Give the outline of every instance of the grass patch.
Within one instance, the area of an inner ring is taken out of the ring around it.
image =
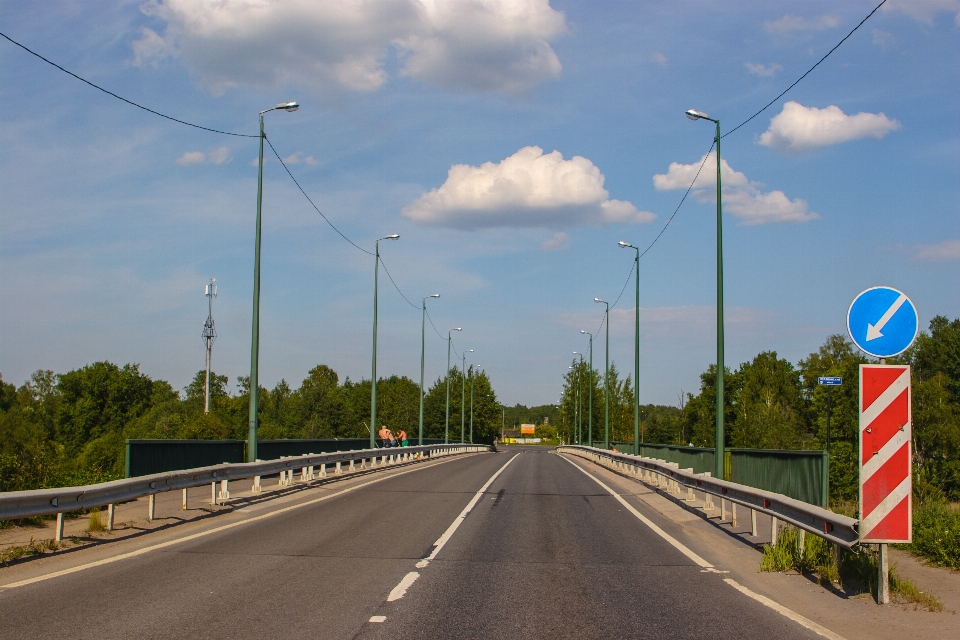
[[[913,544],[895,545],[899,548],[905,549],[935,565],[960,570],[960,511],[945,500],[927,500],[918,506],[913,512]]]
[[[55,551],[64,546],[63,542],[58,543],[57,541],[51,539],[47,540],[35,540],[32,537],[27,545],[17,546],[13,546],[0,551],[0,561],[5,567],[10,562],[25,557],[40,555],[48,552]]]
[[[855,594],[868,593],[876,597],[878,582],[878,559],[875,551],[862,545],[851,550],[843,549],[817,536],[810,534],[805,535],[802,547],[799,543],[800,532],[792,527],[785,527],[780,531],[776,546],[764,545],[760,566],[760,571],[775,572],[795,571],[799,573],[813,573],[821,586],[840,585],[846,592]],[[892,566],[889,573],[891,595],[901,601],[936,612],[943,611],[943,604],[933,593],[923,591],[910,581],[899,577]]]
[[[87,527],[87,531],[91,533],[96,533],[104,531],[106,528],[101,518],[101,511],[98,509],[94,509],[90,511],[88,523]]]

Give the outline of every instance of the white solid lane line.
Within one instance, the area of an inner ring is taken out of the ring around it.
[[[418,466],[392,474],[382,476],[366,482],[314,499],[276,510],[269,513],[256,516],[173,540],[153,545],[130,552],[23,580],[11,583],[0,585],[0,591],[20,587],[65,575],[139,556],[153,551],[161,549],[268,518],[297,509],[315,504],[376,483],[389,478],[393,478],[422,469],[430,468],[458,459],[453,459],[440,461],[432,465]]]
[[[416,568],[425,568],[436,556],[449,540],[466,517],[482,496],[486,490],[506,468],[510,464],[514,461],[519,454],[514,454],[502,467],[496,471],[480,489],[453,522],[434,544],[432,552],[425,558],[416,564]]]
[[[756,593],[744,586],[729,578],[725,578],[724,581],[745,595],[757,601],[774,610],[823,637],[833,640],[845,640],[842,636],[795,612],[764,596]]]
[[[417,572],[409,572],[391,592],[386,601],[391,602],[400,599],[405,595],[407,590],[421,575]]]
[[[671,536],[639,512],[616,492],[600,480],[565,456],[560,456],[565,460],[593,480],[608,492],[636,517],[666,541],[703,569],[713,569],[713,565],[708,562],[687,547]]]
[[[579,470],[592,479],[614,497],[634,515],[661,537],[705,570],[717,573],[728,573],[717,571],[712,565],[653,523],[625,501],[620,495],[596,477],[565,456],[560,456]],[[814,632],[831,640],[844,640],[844,638],[813,621],[783,606],[769,598],[756,593],[744,586],[729,578],[724,578],[724,582],[728,584],[747,596]]]

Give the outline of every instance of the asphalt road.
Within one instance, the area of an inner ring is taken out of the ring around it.
[[[115,562],[0,591],[0,638],[508,638],[747,638],[787,640],[819,636],[724,583],[724,574],[706,571],[648,527],[605,490],[568,461],[544,448],[513,449],[507,453],[473,455],[415,468],[338,496],[247,522],[210,533]],[[458,517],[476,497],[472,510],[462,520]],[[476,493],[503,467],[481,496]]]

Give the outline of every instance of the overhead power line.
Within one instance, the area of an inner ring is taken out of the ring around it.
[[[744,121],[726,133],[721,136],[722,139],[733,133],[745,125],[775,103],[800,82],[815,69],[835,51],[850,37],[871,17],[872,17],[887,0],[883,0],[842,39],[831,49],[816,63],[794,82],[776,97],[759,110]]]
[[[108,90],[70,71],[37,53],[6,35],[0,32],[0,36],[32,55],[78,80],[104,93],[135,107],[160,117],[191,127],[218,134],[238,137],[251,138],[257,138],[257,135],[243,134],[223,131],[187,122],[159,112],[134,102]]]

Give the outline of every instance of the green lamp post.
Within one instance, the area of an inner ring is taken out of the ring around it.
[[[605,356],[604,391],[605,396],[604,401],[605,437],[605,450],[609,450],[610,446],[609,441],[609,303],[599,298],[595,298],[595,302],[605,304],[606,343]]]
[[[639,261],[640,255],[639,248],[625,241],[621,241],[617,244],[622,248],[634,248],[636,253],[635,261],[636,277],[635,322],[635,356],[634,389],[635,400],[634,405],[634,455],[640,455],[640,443],[642,443],[642,436],[640,428],[640,416],[639,409],[640,405],[639,386],[639,356],[640,348],[639,337],[640,319],[639,315],[640,303],[639,294],[640,290],[639,283]]]
[[[588,445],[592,447],[593,445],[592,432],[592,416],[593,382],[593,338],[593,334],[585,331],[586,330],[581,330],[581,334],[589,335],[589,366],[588,387],[589,391],[588,398]]]
[[[377,400],[376,396],[377,384],[377,331],[378,303],[378,269],[380,260],[379,253],[379,242],[382,240],[397,240],[400,238],[399,234],[392,234],[377,240],[375,244],[375,269],[373,319],[372,375],[371,380],[371,392],[370,447],[371,449],[375,448],[375,436],[378,430],[377,425]]]
[[[462,377],[462,392],[460,412],[461,412],[461,437],[460,442],[465,443],[465,383],[466,379],[465,362],[466,354],[475,351],[472,349],[466,351],[462,354],[463,358],[461,371]]]
[[[715,466],[715,477],[724,479],[724,329],[723,276],[722,229],[722,221],[720,131],[720,121],[709,117],[708,114],[690,108],[685,113],[690,120],[708,120],[715,123],[715,130],[717,183],[717,332],[716,399]]]
[[[432,294],[422,299],[422,321],[420,383],[419,425],[418,446],[423,446],[424,405],[424,380],[425,358],[425,330],[426,300],[430,298],[439,298],[441,294]]]
[[[448,356],[446,382],[446,408],[445,431],[445,444],[449,444],[449,430],[450,408],[450,362],[452,338],[451,335],[453,331],[460,331],[463,329],[459,327],[448,331]]]
[[[258,391],[259,327],[261,239],[262,201],[264,131],[264,114],[271,111],[278,110],[293,112],[299,108],[299,104],[293,100],[260,112],[259,117],[260,128],[257,199],[255,242],[252,329],[249,409],[247,453],[247,462],[253,462],[257,461],[258,437]]]

